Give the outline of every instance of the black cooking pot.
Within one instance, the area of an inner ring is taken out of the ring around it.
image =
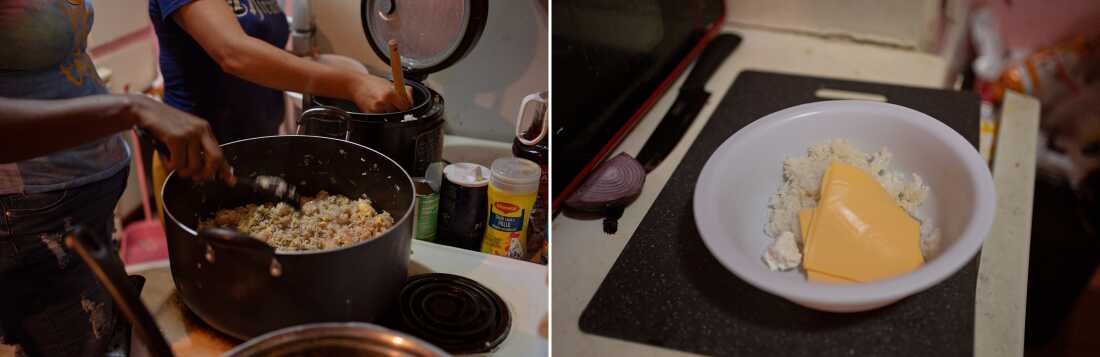
[[[310,104],[302,114],[299,121],[299,134],[322,136],[348,140],[376,150],[392,158],[412,175],[418,177],[423,176],[428,166],[432,163],[442,161],[444,110],[444,100],[437,92],[418,82],[408,80],[405,84],[412,88],[412,100],[414,105],[405,111],[386,113],[375,113],[361,112],[353,102],[332,98],[311,96],[308,100]]]
[[[166,219],[166,230],[172,276],[180,295],[190,310],[211,326],[237,338],[246,339],[284,327],[315,322],[344,321],[373,321],[394,304],[406,279],[412,232],[413,183],[405,170],[387,156],[355,143],[323,137],[294,135],[253,138],[221,145],[224,155],[234,167],[236,176],[270,175],[282,177],[297,187],[302,195],[310,196],[321,190],[354,198],[367,194],[376,209],[388,212],[394,217],[394,226],[373,239],[343,248],[296,252],[278,252],[264,242],[226,230],[196,231],[198,220],[212,216],[219,209],[237,207],[256,201],[255,194],[239,187],[230,188],[218,183],[198,184],[173,173],[167,177],[162,194]]]
[[[295,326],[273,331],[243,343],[223,355],[227,357],[294,356],[383,356],[444,357],[449,356],[446,352],[417,338],[372,324],[355,322],[319,323]],[[104,237],[94,237],[92,232],[77,226],[67,233],[64,241],[88,266],[113,299],[118,309],[131,324],[136,335],[152,357],[173,357],[172,352],[168,342],[158,328],[152,315],[142,302],[138,292],[126,275],[123,263]]]

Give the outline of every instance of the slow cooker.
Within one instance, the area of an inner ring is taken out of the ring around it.
[[[315,96],[306,96],[304,103],[305,108],[299,120],[299,133],[338,138],[354,142],[376,150],[393,159],[413,177],[424,176],[429,165],[442,161],[443,131],[446,115],[443,96],[423,83],[427,75],[449,67],[464,57],[473,47],[485,27],[488,9],[488,0],[429,0],[407,1],[385,0],[363,0],[361,4],[361,21],[367,41],[380,59],[389,62],[387,42],[392,39],[398,40],[401,50],[400,61],[407,85],[412,88],[413,107],[405,111],[386,113],[371,113],[359,111],[353,103],[345,100]]]

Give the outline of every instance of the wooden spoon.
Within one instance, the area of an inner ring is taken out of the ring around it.
[[[390,61],[390,65],[393,78],[393,82],[394,88],[398,95],[405,104],[406,108],[411,107],[412,103],[405,89],[403,72],[401,67],[400,58],[397,41],[391,38],[388,42],[388,46]]]

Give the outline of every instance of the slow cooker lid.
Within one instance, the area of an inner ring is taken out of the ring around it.
[[[447,68],[465,56],[478,40],[486,24],[488,0],[420,0],[410,1],[388,0],[362,0],[361,5],[361,16],[364,32],[371,47],[380,58],[388,62],[388,40],[394,39],[398,40],[402,66],[407,74],[422,78],[428,74]]]

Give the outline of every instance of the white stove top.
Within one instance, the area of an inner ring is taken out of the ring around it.
[[[539,331],[539,326],[548,313],[548,271],[546,266],[442,245],[414,240],[412,247],[412,261],[409,274],[419,274],[433,272],[447,273],[463,276],[474,280],[487,287],[498,295],[507,303],[512,319],[511,329],[506,339],[492,355],[501,356],[548,356],[548,341],[546,336]]]
[[[509,334],[493,353],[486,355],[499,356],[548,356],[548,339],[540,327],[548,313],[547,266],[426,242],[413,240],[409,275],[435,272],[459,275],[475,280],[500,296],[508,306],[512,320]],[[176,301],[167,261],[127,266],[128,273],[143,275],[148,279],[142,293],[142,299],[153,314],[177,356],[202,356],[217,355],[231,348],[233,342],[206,327],[196,325],[185,320]],[[144,356],[144,352],[135,349],[131,356]]]

